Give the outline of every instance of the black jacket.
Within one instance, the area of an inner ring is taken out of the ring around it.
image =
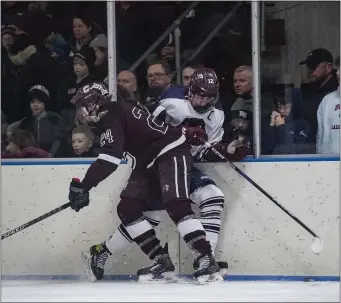
[[[295,119],[291,114],[286,119],[285,124],[278,126],[279,127],[269,125],[269,121],[263,123],[262,130],[261,142],[262,150],[262,154],[300,154],[307,153],[307,142],[310,130],[308,122],[301,118]]]
[[[18,128],[29,131],[34,134],[35,140],[38,148],[42,149],[50,153],[54,157],[58,156],[58,155],[64,147],[64,143],[66,138],[64,120],[57,113],[51,112],[45,112],[39,117],[33,117],[32,115],[24,118],[20,124]]]
[[[294,89],[294,101],[296,109],[294,109],[298,115],[308,122],[311,128],[308,138],[308,143],[316,143],[317,125],[317,111],[320,104],[323,98],[328,94],[336,90],[339,84],[335,73],[332,77],[324,86],[320,87],[314,84],[309,84],[303,85],[301,89]]]

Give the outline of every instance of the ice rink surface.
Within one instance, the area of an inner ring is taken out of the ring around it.
[[[163,284],[157,283],[139,284],[136,282],[125,282],[107,281],[92,283],[88,282],[66,281],[2,281],[1,302],[134,302],[247,302],[339,302],[339,282],[290,282],[282,281],[278,282],[258,281],[254,282],[250,281],[232,281],[222,282],[218,284],[204,285],[196,285],[192,283]]]

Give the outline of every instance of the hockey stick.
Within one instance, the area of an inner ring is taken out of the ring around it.
[[[24,224],[1,235],[1,240],[2,240],[14,234],[31,226],[63,210],[69,207],[72,204],[69,202],[43,215]]]
[[[314,242],[311,247],[311,250],[316,254],[320,253],[323,249],[323,241],[307,226],[295,216],[291,213],[284,207],[280,204],[269,194],[246,174],[225,157],[210,144],[202,139],[203,144],[208,148],[221,159],[225,161],[227,163],[238,173],[250,183],[255,187],[269,199],[281,209],[314,237]]]

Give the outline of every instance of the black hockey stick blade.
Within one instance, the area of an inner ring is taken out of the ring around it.
[[[270,200],[281,209],[314,237],[314,242],[311,247],[312,251],[317,254],[321,252],[323,249],[323,241],[305,224],[280,204],[269,194],[261,187],[247,175],[229,160],[225,157],[210,144],[207,142],[203,140],[203,144],[208,148],[221,159],[227,163],[238,173],[256,188],[262,193]]]
[[[69,202],[41,216],[13,229],[1,235],[1,240],[2,240],[15,234],[22,230],[23,230],[41,221],[59,212],[69,207],[72,204]]]

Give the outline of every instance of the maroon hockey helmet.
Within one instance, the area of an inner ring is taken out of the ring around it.
[[[70,102],[75,105],[76,109],[76,117],[82,124],[97,123],[103,115],[103,112],[101,112],[101,107],[111,101],[111,97],[108,91],[104,85],[100,83],[94,82],[95,83],[88,84],[80,88],[77,92],[73,97]]]
[[[213,108],[217,102],[219,98],[219,82],[215,72],[211,69],[207,68],[200,68],[195,71],[191,77],[187,93],[187,97],[194,109],[196,111],[201,114],[206,112]]]

